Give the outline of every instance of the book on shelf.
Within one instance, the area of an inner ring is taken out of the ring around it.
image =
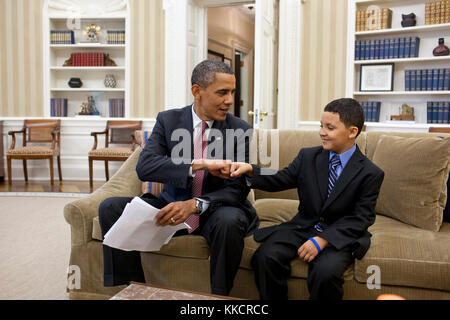
[[[109,99],[109,116],[112,117],[123,117],[125,116],[124,111],[124,99],[122,98],[115,98],[113,99]]]
[[[428,25],[436,24],[449,23],[450,21],[450,0],[445,0],[443,1],[437,1],[425,3],[425,24]]]
[[[402,38],[395,38],[371,40],[355,40],[355,60],[366,60],[387,59],[410,58],[419,57],[420,41],[420,37],[404,37]]]
[[[125,44],[125,31],[123,30],[107,30],[107,43],[110,44]]]
[[[392,10],[388,8],[377,8],[379,9],[367,10],[357,10],[356,15],[356,24],[355,28],[357,32],[364,31],[375,30],[390,29],[392,25]]]
[[[448,124],[450,123],[449,119],[450,111],[450,101],[427,101],[427,123],[430,124]]]
[[[52,117],[67,117],[68,101],[68,99],[64,98],[51,98],[51,102],[50,115]]]
[[[78,66],[82,67],[89,66],[104,66],[105,53],[93,52],[81,52],[79,53],[73,53],[71,54],[72,62],[72,66]]]
[[[381,102],[379,101],[362,101],[364,102],[359,102],[362,107],[364,112],[365,122],[379,122],[380,111],[381,107]]]
[[[450,82],[450,68],[441,68],[437,69],[429,69],[411,70],[407,69],[404,73],[405,83],[405,91],[448,91]]]
[[[73,44],[75,43],[74,32],[73,30],[51,30],[50,33],[50,43],[53,44]]]

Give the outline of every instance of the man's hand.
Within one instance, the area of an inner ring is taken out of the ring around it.
[[[243,162],[233,162],[231,166],[230,173],[231,171],[231,177],[239,177],[245,174],[251,177],[253,176],[253,168],[250,164]]]
[[[298,250],[298,253],[299,259],[303,259],[304,261],[309,263],[310,262],[317,256],[319,252],[314,244],[311,240],[307,240]],[[328,241],[322,238],[315,236],[317,237],[313,237],[313,238],[318,244],[321,249],[321,251],[328,245]]]
[[[175,202],[170,203],[160,210],[158,214],[156,215],[155,220],[157,226],[177,225],[186,221],[187,218],[192,214],[197,212],[196,203],[196,199],[189,199],[191,200]]]
[[[203,159],[195,159],[192,165],[192,171],[195,172],[198,170],[205,170],[209,171],[213,175],[223,179],[229,179],[230,175],[230,170],[232,162],[231,160],[225,160]]]

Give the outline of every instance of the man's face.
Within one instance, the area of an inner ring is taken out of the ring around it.
[[[323,112],[321,119],[321,128],[319,134],[321,138],[324,149],[335,152],[339,154],[344,152],[348,150],[353,146],[356,135],[358,131],[357,127],[351,126],[347,128],[344,123],[340,121],[340,117],[338,113],[332,112]]]
[[[194,110],[201,119],[207,121],[211,120],[220,121],[224,121],[229,110],[234,102],[233,96],[235,91],[236,83],[235,75],[223,73],[215,73],[215,81],[206,88],[195,85],[192,88],[192,92],[195,98]]]

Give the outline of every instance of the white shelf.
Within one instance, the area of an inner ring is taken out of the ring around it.
[[[361,60],[355,60],[355,65],[364,64],[374,64],[393,63],[406,63],[427,62],[446,62],[446,61],[450,62],[450,56],[436,57],[432,56],[434,57],[412,58],[388,59],[383,59]]]
[[[125,92],[125,89],[123,88],[51,88],[50,90],[54,92]]]
[[[378,92],[364,92],[359,91],[352,93],[356,96],[441,96],[450,95],[450,91],[400,91]]]
[[[418,26],[403,28],[399,28],[387,29],[377,30],[365,31],[355,32],[355,36],[367,36],[374,35],[397,34],[403,34],[407,33],[407,34],[424,32],[439,31],[446,30],[450,30],[450,23],[446,23],[442,24],[436,24],[430,25]]]
[[[127,69],[125,67],[117,66],[116,67],[112,66],[110,67],[50,67],[50,70],[60,71],[61,70],[96,70],[100,71],[105,70],[123,70]]]
[[[359,101],[368,101],[375,100],[381,102],[380,117],[380,122],[370,122],[366,125],[373,130],[381,130],[422,131],[427,132],[429,126],[450,126],[450,124],[427,124],[427,101],[450,101],[450,91],[404,91],[405,81],[405,70],[410,69],[450,68],[450,56],[432,57],[432,51],[438,44],[438,39],[443,37],[446,44],[450,43],[450,23],[425,25],[425,5],[430,0],[350,0],[348,5],[347,46],[348,54],[347,61],[346,96],[354,98]],[[355,46],[355,40],[376,40],[390,37],[420,37],[419,57],[410,58],[378,59],[367,60],[354,60]],[[379,91],[373,92],[359,91],[360,71],[360,66],[364,64],[384,64],[391,63],[395,65],[393,77],[393,86],[398,91]],[[367,10],[371,4],[384,8],[392,9],[392,29],[387,29],[355,32],[357,10]],[[416,122],[406,122],[388,121],[391,115],[399,114],[404,103],[414,108]],[[404,28],[401,26],[402,14],[412,13],[413,11],[416,15],[417,26]]]
[[[109,99],[124,99],[124,117],[130,117],[129,103],[130,81],[130,15],[129,0],[120,1],[125,5],[111,7],[107,1],[90,1],[89,8],[82,7],[79,12],[74,14],[67,5],[68,0],[45,1],[42,11],[42,29],[44,49],[43,62],[44,114],[47,118],[51,113],[50,102],[52,98],[68,99],[68,119],[72,118],[79,110],[82,103],[87,101],[88,94],[94,96],[97,108],[104,120],[109,116]],[[108,54],[118,66],[63,66],[64,62],[75,52],[96,52]],[[68,30],[73,29],[74,35],[74,44],[61,44],[51,43],[50,38],[51,30]],[[94,23],[101,27],[101,32],[96,43],[84,42],[86,39],[82,32],[86,26]],[[111,44],[107,42],[108,30],[125,30],[125,44]],[[106,74],[112,74],[117,82],[117,88],[104,88],[104,81]],[[83,84],[82,88],[70,88],[67,83],[72,78],[80,78]],[[85,119],[94,119],[89,116]]]
[[[98,43],[90,44],[86,43],[86,44],[82,43],[78,43],[76,44],[52,44],[51,43],[50,48],[57,49],[69,49],[76,48],[74,49],[87,48],[98,48],[117,49],[121,49],[125,48],[125,44],[108,44]]]

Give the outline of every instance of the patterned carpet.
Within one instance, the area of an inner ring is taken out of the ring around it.
[[[79,197],[85,197],[87,194],[51,193],[0,193],[0,299],[26,299],[58,300],[70,298],[66,292],[66,277],[70,251],[70,227],[65,220],[63,214],[63,209],[65,205]]]

